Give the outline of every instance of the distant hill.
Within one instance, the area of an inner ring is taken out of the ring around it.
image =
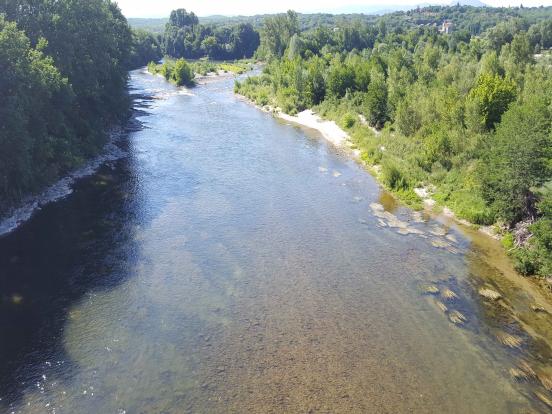
[[[166,18],[129,18],[127,19],[131,27],[135,29],[144,30],[156,34],[164,34],[165,26],[168,21],[168,17]]]
[[[456,31],[466,30],[473,35],[478,35],[502,21],[517,18],[523,18],[532,23],[546,19],[552,19],[552,6],[542,7],[536,7],[496,8],[487,6],[479,0],[458,0],[453,2],[453,6],[426,6],[421,4],[415,8],[409,7],[409,10],[398,10],[386,13],[383,8],[379,14],[372,8],[372,14],[368,14],[364,7],[350,8],[344,7],[339,10],[347,10],[351,13],[337,13],[298,14],[302,30],[324,26],[334,27],[352,21],[360,21],[366,23],[384,22],[390,27],[413,27],[418,26],[437,27],[445,20],[452,20]],[[242,16],[226,16],[214,15],[199,18],[200,23],[204,25],[223,26],[231,26],[241,23],[249,23],[259,30],[262,26],[264,21],[268,15]],[[155,34],[163,34],[169,17],[165,18],[128,18],[130,25],[135,29],[146,30]],[[390,4],[380,7],[393,8]],[[456,6],[460,3],[460,7]]]
[[[458,1],[452,1],[449,6],[454,6],[459,5],[464,6],[483,7],[491,7],[479,0],[460,0]]]
[[[315,27],[322,26],[333,26],[340,22],[345,22],[354,20],[358,20],[366,22],[374,22],[377,18],[376,14],[371,15],[356,13],[343,14],[318,13],[314,14],[299,14],[299,19],[302,29],[305,30]],[[242,23],[250,23],[257,29],[261,27],[265,19],[270,15],[265,13],[264,15],[244,16],[229,16],[215,15],[203,17],[199,17],[200,24],[219,26],[223,25],[230,26],[236,25]],[[127,20],[132,28],[141,30],[145,30],[155,34],[164,34],[165,26],[168,21],[168,18],[128,18]]]

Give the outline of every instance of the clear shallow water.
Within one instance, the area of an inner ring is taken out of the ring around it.
[[[136,100],[145,129],[130,134],[124,148],[128,156],[108,163],[95,175],[80,181],[70,197],[46,207],[15,232],[0,239],[0,411],[22,413],[156,413],[242,412],[523,413],[544,411],[546,407],[534,399],[531,387],[513,382],[507,373],[525,351],[546,359],[548,350],[506,349],[493,338],[493,331],[517,328],[509,319],[501,322],[477,293],[481,275],[494,271],[460,231],[396,206],[363,169],[314,136],[279,122],[232,96],[232,81],[217,82],[195,88],[191,94],[179,91],[159,78],[134,71],[131,81],[136,93],[150,98]],[[458,297],[448,301],[423,293],[427,286],[451,289]],[[455,310],[467,319],[461,327],[448,320]]]

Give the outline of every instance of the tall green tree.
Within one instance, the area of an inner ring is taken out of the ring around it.
[[[299,25],[297,13],[291,10],[286,13],[270,17],[264,20],[264,34],[263,41],[265,47],[270,56],[282,57],[293,35],[299,33]]]
[[[514,104],[504,115],[502,120],[495,133],[490,136],[481,166],[483,195],[494,210],[498,217],[511,224],[523,219],[536,217],[536,200],[535,191],[543,184],[552,178],[552,155],[551,116],[550,109],[542,99],[533,99],[520,104]]]
[[[470,93],[470,97],[478,106],[481,117],[481,123],[485,126],[487,130],[491,130],[500,120],[503,113],[507,110],[509,105],[516,99],[516,86],[513,82],[496,74],[484,73],[477,79],[477,84]]]
[[[39,50],[32,48],[30,41],[22,31],[18,30],[15,23],[6,21],[0,15],[0,94],[2,101],[0,108],[0,211],[4,211],[10,204],[28,191],[35,190],[74,164],[70,155],[78,144],[77,137],[68,124],[66,114],[70,112],[74,99],[74,95],[68,82],[55,67],[52,58],[46,56]],[[45,41],[40,41],[40,50],[46,46]]]

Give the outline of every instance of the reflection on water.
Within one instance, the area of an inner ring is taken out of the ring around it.
[[[378,199],[379,203],[383,206],[385,210],[391,212],[389,213],[393,213],[398,209],[399,205],[399,204],[395,197],[394,197],[389,193],[386,191],[381,191],[381,192]]]
[[[156,97],[154,101],[140,100],[145,128],[129,135],[127,157],[105,166],[98,174],[81,182],[72,196],[47,208],[16,232],[0,240],[1,325],[0,360],[0,408],[2,412],[41,413],[323,412],[518,413],[545,411],[547,361],[550,349],[534,338],[527,317],[510,311],[530,299],[488,301],[477,293],[483,285],[507,293],[500,271],[477,246],[472,237],[449,223],[441,223],[401,207],[352,161],[296,128],[283,125],[232,96],[230,80],[198,87],[192,94],[180,92],[157,77],[134,72],[132,81],[137,93]],[[511,375],[520,372],[528,377],[512,380]]]

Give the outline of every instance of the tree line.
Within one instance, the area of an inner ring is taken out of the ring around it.
[[[127,92],[127,71],[131,68],[144,65],[149,60],[159,58],[157,43],[144,33],[133,33],[116,4],[108,0],[0,0],[0,94],[2,101],[0,108],[0,212],[4,212],[25,195],[42,188],[97,153],[106,141],[108,128],[129,114],[129,98]]]
[[[549,8],[525,9],[526,19],[515,15],[487,26],[485,20],[481,21],[486,30],[478,35],[465,31],[444,35],[434,25],[389,24],[389,17],[385,16],[374,24],[357,21],[337,26],[302,30],[294,11],[265,19],[259,55],[268,61],[262,74],[236,83],[235,90],[262,105],[277,107],[290,114],[312,107],[325,117],[335,120],[348,131],[367,164],[377,165],[383,183],[412,205],[421,203],[413,189],[422,185],[434,190],[434,197],[440,204],[449,206],[462,218],[481,225],[501,223],[505,236],[504,243],[514,257],[517,269],[523,273],[552,276],[552,94],[552,51],[548,51],[552,28]],[[474,20],[489,13],[486,9],[469,8],[469,17]],[[433,8],[414,12],[433,14]]]
[[[197,16],[192,12],[188,13],[185,9],[172,10],[162,41],[164,53],[171,57],[193,59],[205,57],[216,60],[229,60],[251,58],[256,51],[260,42],[260,36],[250,23],[241,23],[233,26],[219,25],[201,25]]]

